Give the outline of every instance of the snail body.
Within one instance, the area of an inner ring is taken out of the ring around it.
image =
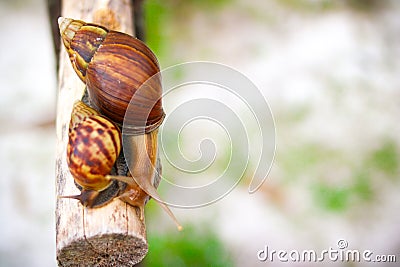
[[[67,18],[60,18],[59,22],[62,39],[74,69],[79,77],[86,85],[90,101],[94,109],[82,106],[82,102],[75,105],[71,119],[70,128],[70,139],[67,151],[69,168],[77,184],[82,187],[81,195],[72,197],[80,200],[83,205],[94,207],[93,203],[98,202],[105,204],[117,197],[130,205],[139,207],[143,219],[143,208],[150,195],[167,212],[177,225],[178,229],[182,228],[166,204],[162,202],[156,190],[161,168],[158,161],[158,129],[164,118],[161,100],[162,90],[159,76],[146,83],[145,90],[138,90],[148,79],[159,72],[159,66],[156,57],[146,45],[139,40],[126,34],[109,30],[101,26]],[[129,135],[123,138],[123,148],[126,161],[131,176],[110,175],[110,171],[121,150],[122,142],[119,126],[129,129]],[[98,200],[104,191],[115,188],[106,194],[105,200]],[[100,152],[102,159],[97,158],[96,149],[102,147],[105,151]],[[126,110],[133,111],[126,115]],[[124,186],[117,186],[121,181]],[[88,156],[82,150],[87,150]],[[100,125],[105,127],[100,130]]]

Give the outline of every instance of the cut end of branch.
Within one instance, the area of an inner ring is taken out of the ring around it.
[[[57,261],[62,263],[62,266],[133,266],[138,263],[144,258],[148,251],[148,247],[146,241],[141,238],[124,234],[104,234],[106,235],[96,236],[86,239],[84,238],[77,240],[57,251]]]

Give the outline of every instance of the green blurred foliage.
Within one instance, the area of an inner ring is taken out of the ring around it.
[[[353,178],[354,184],[353,184],[351,189],[353,190],[354,194],[362,200],[369,200],[373,199],[373,187],[371,179],[370,174],[364,170],[355,174]]]
[[[173,64],[178,62],[171,62],[171,51],[174,51],[174,40],[183,36],[188,32],[192,30],[187,28],[188,22],[194,14],[199,13],[205,16],[209,16],[217,14],[223,8],[229,4],[232,0],[157,0],[148,0],[144,2],[144,7],[146,34],[146,42],[155,53],[162,63]]]
[[[313,195],[315,202],[318,206],[330,211],[338,212],[346,210],[354,206],[356,206],[361,202],[367,202],[373,200],[376,194],[374,190],[374,183],[379,183],[383,177],[391,181],[398,179],[399,175],[399,157],[396,143],[392,140],[384,140],[379,148],[366,154],[365,158],[360,158],[360,164],[352,168],[353,175],[346,177],[347,185],[339,184],[332,184],[322,179],[318,180],[312,188]],[[351,168],[350,164],[347,168]]]
[[[391,1],[383,0],[347,0],[343,2],[348,5],[350,7],[357,10],[366,11],[372,11],[383,6],[384,5],[390,2]]]
[[[348,8],[357,11],[370,12],[378,9],[391,2],[387,0],[277,0],[279,3],[296,10],[309,11],[315,11],[328,10],[341,7]]]
[[[330,0],[321,0],[317,1],[303,0],[276,0],[280,3],[288,7],[292,8],[296,10],[301,10],[314,11],[324,9],[332,8],[333,4],[334,3]]]
[[[284,169],[286,173],[285,177],[287,181],[293,181],[297,180],[298,176],[304,173],[309,173],[312,169],[316,169],[318,165],[322,164],[328,160],[332,161],[336,159],[340,159],[339,152],[333,150],[322,146],[317,144],[307,143],[302,143],[297,146],[291,147],[286,151],[283,152],[279,158],[279,163],[282,164],[282,169]]]
[[[359,172],[361,173],[356,173],[353,177],[349,177],[350,181],[350,185],[331,185],[326,182],[318,182],[313,188],[313,195],[316,205],[328,211],[337,212],[343,212],[361,202],[366,201],[373,199],[373,190],[371,182],[369,175],[365,172]]]
[[[294,146],[290,146],[284,151],[280,150],[276,162],[283,171],[282,187],[306,183],[314,206],[328,212],[339,213],[348,211],[362,204],[369,204],[376,198],[375,184],[379,183],[379,179],[386,178],[393,180],[399,177],[399,153],[394,140],[383,141],[382,145],[376,149],[368,152],[360,158],[354,159],[348,157],[345,150],[333,148],[327,145],[300,141]],[[217,14],[232,1],[231,0],[207,1],[195,0],[149,0],[145,2],[146,42],[155,52],[162,64],[167,65],[175,63],[171,56],[174,52],[180,54],[174,46],[174,42],[192,30],[188,22],[196,13],[208,17]],[[197,225],[190,227],[185,226],[184,232],[180,233],[174,231],[159,235],[149,231],[149,253],[142,264],[149,266],[233,266],[231,257],[215,233],[209,230],[199,229]],[[316,12],[342,8],[371,13],[387,3],[383,0],[275,0],[286,8],[296,11]],[[276,118],[282,123],[302,123],[312,111],[308,105],[293,108],[285,117]],[[146,215],[150,212],[150,217],[156,216],[160,209],[152,200],[146,208]],[[334,171],[336,166],[343,167],[345,175],[337,180],[329,179]],[[176,143],[171,135],[165,143],[167,151],[175,151]],[[346,87],[335,88],[338,97]],[[220,159],[219,166],[225,166],[226,159]]]
[[[314,197],[317,205],[322,207],[330,211],[343,211],[348,207],[349,199],[351,193],[349,189],[344,187],[336,186],[330,186],[323,183],[320,183],[314,187]]]
[[[372,153],[368,162],[371,166],[373,168],[377,169],[394,178],[397,178],[396,174],[398,173],[399,167],[399,157],[396,144],[393,140],[386,140],[381,147],[374,151]]]
[[[148,236],[149,246],[149,252],[143,262],[143,266],[229,266],[234,266],[234,263],[225,247],[214,232],[208,228],[202,228],[186,225],[182,232],[175,231],[167,232],[161,235],[149,232]]]
[[[164,4],[164,2],[160,0],[153,0],[144,2],[145,8],[144,7],[145,15],[146,39],[147,45],[158,55],[162,54],[163,50],[162,51],[163,46],[166,51],[165,44],[165,32],[163,32],[163,25],[166,25],[168,22],[170,14],[170,10],[168,10],[168,6]]]

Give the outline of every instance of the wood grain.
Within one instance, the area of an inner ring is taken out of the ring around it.
[[[59,266],[132,266],[141,261],[147,253],[148,248],[145,225],[139,218],[139,213],[137,209],[117,200],[101,208],[91,209],[84,208],[78,201],[71,199],[65,199],[57,198],[56,209],[56,241],[57,259]],[[84,91],[84,85],[73,70],[65,49],[61,46],[60,57],[58,103],[57,108],[57,116],[56,189],[57,196],[75,195],[79,192],[68,169],[66,158],[66,148],[68,140],[68,127],[73,103],[77,100],[82,98]],[[83,1],[73,0],[71,1],[63,1],[62,10],[62,16],[101,24],[111,29],[133,34],[132,8],[129,1],[118,1],[114,0],[104,1]]]

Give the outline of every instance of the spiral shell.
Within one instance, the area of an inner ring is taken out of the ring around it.
[[[112,122],[106,118],[100,115],[94,110],[87,106],[83,102],[79,101],[75,103],[71,118],[69,133],[69,139],[67,147],[67,162],[69,169],[77,184],[83,188],[89,190],[101,191],[111,184],[111,180],[105,178],[106,175],[110,174],[112,168],[121,150],[121,133],[117,126]]]
[[[134,129],[138,127],[147,132],[154,130],[160,125],[164,117],[161,100],[162,91],[160,79],[151,79],[144,90],[138,90],[148,79],[159,72],[159,64],[153,52],[141,41],[124,33],[109,30],[101,26],[67,18],[60,18],[59,22],[62,39],[68,53],[74,69],[82,81],[86,83],[91,101],[95,109],[118,124],[122,125],[127,108],[134,94],[138,94],[130,105],[134,105],[134,112],[127,117],[124,125]]]

